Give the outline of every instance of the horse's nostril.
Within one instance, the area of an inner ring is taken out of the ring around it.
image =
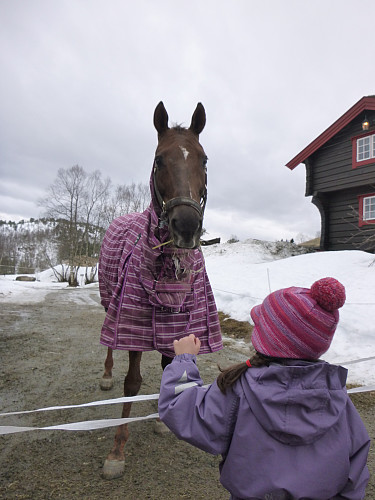
[[[175,242],[178,246],[189,248],[195,247],[199,243],[199,239],[201,235],[202,227],[202,219],[191,210],[180,211],[184,213],[180,213],[176,212],[170,220],[170,229],[173,234]]]
[[[189,236],[195,232],[191,224],[187,224],[179,218],[173,218],[171,222],[172,224],[172,229],[174,234],[177,234],[184,237],[185,238],[189,238]]]
[[[172,224],[172,229],[177,232],[181,234],[194,234],[200,229],[202,225],[201,221],[197,218],[188,218],[190,219],[184,218],[174,217],[171,222]]]

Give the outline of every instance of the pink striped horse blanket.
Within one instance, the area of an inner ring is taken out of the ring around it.
[[[154,208],[154,201],[143,213],[127,214],[114,220],[107,231],[102,244],[99,262],[99,279],[101,302],[107,312],[101,332],[100,343],[113,349],[121,349],[131,351],[145,351],[156,350],[169,357],[174,357],[173,340],[192,333],[201,339],[201,354],[214,352],[223,348],[219,321],[214,297],[205,267],[204,257],[200,249],[189,250],[157,245],[169,239],[168,229],[159,228],[159,220]]]

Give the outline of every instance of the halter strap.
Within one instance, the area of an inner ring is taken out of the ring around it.
[[[162,210],[162,214],[167,215],[170,210],[175,207],[180,205],[184,205],[189,206],[195,209],[203,219],[203,216],[207,199],[207,171],[205,174],[205,190],[200,203],[191,198],[187,197],[176,197],[171,199],[166,202],[163,199],[157,186],[156,179],[156,169],[154,163],[153,170],[153,181],[155,194],[159,205]]]
[[[198,202],[191,198],[185,197],[175,197],[177,198],[173,198],[166,202],[163,202],[163,206],[162,207],[164,212],[167,212],[176,206],[181,205],[185,205],[190,206],[196,210],[199,214],[201,216],[203,216],[202,206]]]

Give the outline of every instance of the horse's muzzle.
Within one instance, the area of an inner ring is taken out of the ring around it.
[[[202,232],[202,225],[203,219],[196,209],[190,206],[180,205],[171,210],[169,217],[169,231],[176,247],[182,248],[193,249],[198,247],[200,243],[200,239]]]

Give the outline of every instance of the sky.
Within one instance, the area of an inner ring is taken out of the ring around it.
[[[291,171],[284,165],[290,160],[361,98],[374,93],[373,30],[367,20],[375,17],[375,3],[371,0],[190,0],[186,2],[142,0],[0,0],[0,219],[15,221],[43,215],[37,202],[55,180],[59,169],[79,165],[89,172],[99,170],[115,184],[148,183],[157,139],[152,120],[155,106],[163,100],[171,122],[188,126],[197,103],[203,102],[208,122],[199,138],[208,156],[208,198],[204,226],[209,238],[255,238],[268,240],[315,237],[320,228],[319,211],[305,195],[305,168],[303,163]]]
[[[375,347],[374,342],[375,306],[374,300],[375,280],[374,255],[361,251],[320,252],[276,259],[261,245],[248,241],[235,243],[224,243],[203,248],[207,271],[218,309],[240,321],[250,321],[250,311],[253,306],[259,304],[271,292],[285,287],[296,286],[310,288],[315,281],[326,276],[333,276],[346,287],[346,302],[339,311],[340,319],[330,348],[321,358],[333,364],[342,364],[349,370],[348,377],[349,383],[362,386],[371,386],[374,390],[375,378]],[[0,302],[8,302],[21,304],[43,302],[48,293],[66,288],[68,283],[57,283],[52,269],[38,273],[36,282],[15,281],[13,275],[0,276]],[[81,305],[86,303],[100,307],[99,302],[91,298],[93,288],[98,288],[98,283],[81,287],[89,289],[87,294],[68,294]],[[247,343],[240,341],[240,351],[245,356],[249,353]]]

